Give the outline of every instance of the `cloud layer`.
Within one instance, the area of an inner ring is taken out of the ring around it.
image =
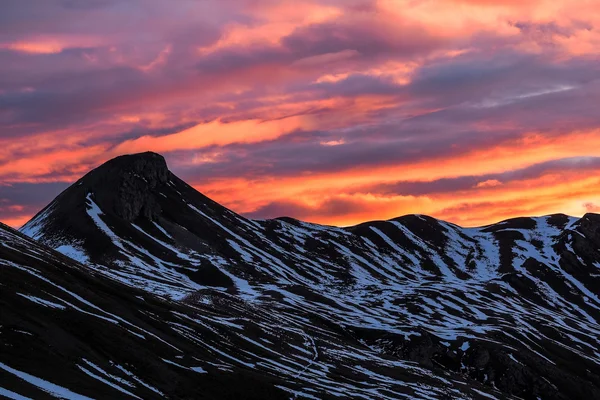
[[[289,2],[271,0],[177,1],[177,6],[158,0],[6,0],[0,13],[0,220],[17,227],[85,171],[118,154],[151,150],[163,153],[173,170],[201,191],[241,213],[260,219],[286,215],[316,222],[346,225],[373,219],[385,219],[408,213],[424,213],[465,225],[483,224],[518,215],[562,212],[576,215],[596,211],[600,202],[600,56],[600,0],[537,0],[526,2],[510,0],[303,0]]]

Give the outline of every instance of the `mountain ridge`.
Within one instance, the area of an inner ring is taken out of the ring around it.
[[[522,217],[476,228],[465,228],[424,215],[408,215],[385,221],[372,221],[344,228],[312,224],[289,218],[251,221],[214,202],[172,174],[160,156],[147,153],[112,160],[80,179],[21,229],[31,237],[82,262],[91,271],[163,299],[201,306],[208,300],[218,315],[239,315],[235,307],[250,308],[257,314],[249,319],[260,328],[268,318],[276,317],[282,329],[293,329],[312,349],[313,359],[300,376],[309,389],[304,395],[334,393],[342,381],[338,371],[340,349],[347,347],[346,363],[359,363],[361,357],[371,360],[351,374],[366,374],[371,382],[385,382],[374,397],[401,398],[400,391],[388,397],[383,389],[411,383],[394,375],[405,368],[398,365],[377,378],[382,356],[400,363],[413,362],[438,377],[450,374],[456,379],[471,381],[462,391],[466,399],[478,392],[468,389],[480,384],[495,396],[566,399],[576,392],[580,398],[600,397],[600,378],[596,372],[600,364],[600,298],[600,215],[590,213],[579,219],[560,214],[534,218]],[[436,399],[451,386],[437,383],[429,389]],[[359,383],[352,383],[351,398],[366,394]],[[277,367],[277,373],[286,375],[292,363]],[[263,365],[251,357],[237,364]],[[283,359],[290,360],[287,354],[267,345]],[[423,393],[412,391],[413,398],[428,398]],[[297,379],[291,374],[284,380],[289,384]],[[256,340],[267,334],[261,327]],[[365,354],[351,350],[361,345]],[[324,381],[333,389],[323,391]],[[153,200],[138,199],[140,193]],[[273,315],[262,315],[263,308]],[[274,374],[269,367],[263,373]],[[330,343],[329,336],[338,338]]]
[[[75,182],[56,197],[58,198],[66,191],[73,186],[77,185],[83,180],[91,174],[106,170],[109,167],[122,161],[126,164],[131,164],[134,168],[133,172],[145,176],[145,169],[136,170],[135,165],[154,165],[156,169],[161,170],[163,174],[168,174],[175,175],[169,170],[165,157],[156,152],[149,151],[138,153],[121,155],[107,161],[94,169]],[[561,213],[556,213],[532,216],[524,216],[512,217],[488,224],[477,226],[463,226],[459,224],[439,219],[430,215],[415,213],[401,215],[387,219],[379,219],[363,221],[353,225],[343,226],[332,225],[303,221],[297,218],[285,215],[266,219],[268,220],[298,221],[327,227],[344,228],[353,228],[365,224],[383,221],[392,221],[411,216],[419,217],[420,216],[431,218],[455,225],[461,228],[484,228],[489,226],[493,226],[511,221],[517,221],[523,219],[547,217],[555,217],[582,218],[589,214],[598,214],[589,212],[580,217],[576,217]],[[52,202],[37,213],[27,222],[17,230],[22,229],[47,209],[52,203]],[[265,219],[256,219],[257,222]],[[207,200],[214,201],[205,196]],[[134,219],[139,215],[133,215]],[[126,217],[126,219],[131,219],[131,217]]]

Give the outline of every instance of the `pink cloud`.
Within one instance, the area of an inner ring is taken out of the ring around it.
[[[593,213],[600,213],[600,205],[590,202],[587,202],[583,204],[583,206],[586,211],[586,212]]]
[[[477,183],[476,187],[479,188],[488,188],[500,186],[503,185],[501,184],[503,183],[496,179],[492,179],[488,180]]]

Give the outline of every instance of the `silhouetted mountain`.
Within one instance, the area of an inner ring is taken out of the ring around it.
[[[45,302],[30,300],[27,306],[40,311],[37,324],[69,328],[66,313],[76,313],[108,327],[86,328],[88,321],[80,322],[86,332],[102,330],[102,336],[114,341],[115,355],[81,334],[82,345],[67,351],[58,346],[54,351],[70,369],[82,369],[88,360],[106,372],[94,385],[105,385],[104,389],[75,385],[77,379],[52,375],[26,346],[6,359],[6,365],[94,397],[94,390],[127,390],[140,397],[148,397],[142,389],[109,377],[126,377],[107,367],[124,356],[137,378],[149,380],[169,398],[197,398],[207,381],[216,389],[225,382],[240,380],[238,398],[273,398],[279,394],[301,398],[504,398],[583,399],[600,398],[600,216],[590,213],[579,219],[562,215],[512,219],[481,228],[464,228],[419,214],[343,228],[315,225],[288,218],[260,221],[249,220],[208,199],[171,173],[162,157],[151,152],[113,159],[77,181],[21,229],[23,233],[81,263],[76,263],[34,243],[5,228],[3,240],[13,252],[4,261],[10,266],[12,254],[36,254],[20,262],[15,271],[35,268],[35,273],[6,279],[54,279],[54,274],[67,274],[78,297],[96,306],[96,299],[112,303],[109,312],[127,320],[142,313],[156,332],[146,329],[182,352],[165,355],[139,338],[142,354],[117,333],[109,321],[89,316],[97,308],[65,303],[44,314]],[[142,367],[153,361],[176,376],[197,367],[208,373],[177,388]],[[12,293],[3,309],[19,309],[28,298]],[[23,295],[54,302],[32,283]],[[3,311],[0,324],[22,330],[21,321],[6,323]],[[54,340],[69,341],[57,333],[44,343],[52,349]],[[140,305],[153,304],[146,312]],[[256,383],[257,392],[246,389]],[[106,290],[118,297],[106,297]]]

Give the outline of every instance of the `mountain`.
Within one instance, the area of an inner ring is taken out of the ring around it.
[[[68,276],[71,288],[64,281],[52,282],[77,296],[95,307],[74,303],[44,314],[43,301],[27,305],[42,310],[36,326],[57,326],[69,336],[71,327],[65,312],[87,318],[99,308],[141,327],[182,352],[166,355],[142,342],[130,346],[107,320],[92,318],[117,349],[113,355],[92,337],[78,336],[83,345],[71,347],[65,371],[83,368],[102,378],[105,392],[116,385],[143,399],[152,395],[130,390],[112,364],[131,366],[137,379],[147,379],[168,398],[197,398],[207,381],[216,389],[227,381],[241,381],[237,398],[273,398],[283,394],[298,398],[463,398],[600,399],[600,215],[588,214],[579,219],[562,215],[512,219],[481,228],[464,228],[423,215],[410,215],[387,221],[375,221],[348,228],[321,226],[287,218],[259,221],[248,220],[212,201],[175,176],[159,154],[145,153],[119,157],[93,170],[65,191],[20,230],[34,242],[5,227],[3,240],[13,252],[0,265],[12,266],[12,258],[35,254],[20,263],[22,276],[3,278],[2,283]],[[42,369],[26,344],[3,365],[69,387],[76,378],[64,381]],[[159,368],[177,376],[197,368],[208,373],[174,388]],[[21,309],[25,297],[3,292],[15,283],[2,286],[3,309]],[[51,302],[37,282],[29,284],[31,293],[18,293]],[[45,339],[55,354],[66,354],[51,341],[69,342],[58,333]],[[6,321],[3,311],[0,324],[22,329],[21,321]],[[86,367],[86,359],[106,372],[103,376]],[[79,392],[94,397],[95,386],[83,386]],[[160,366],[150,372],[148,357]]]
[[[467,398],[484,399],[492,392],[499,398],[507,398],[499,392],[470,379],[462,374],[421,367],[416,363],[389,356],[365,344],[333,322],[320,319],[309,310],[279,307],[272,303],[249,303],[232,294],[210,291],[197,293],[192,300],[181,302],[168,301],[138,289],[124,285],[28,238],[6,226],[0,225],[0,267],[2,312],[0,316],[1,357],[0,362],[0,397],[14,399],[32,398],[95,399],[136,398],[210,399],[369,398]]]
[[[0,280],[2,312],[0,318],[1,355],[0,360],[0,397],[44,399],[49,398],[77,399],[154,398],[256,398],[288,398],[285,392],[273,386],[279,379],[265,377],[246,369],[239,368],[227,359],[220,363],[217,351],[211,350],[211,346],[229,339],[223,328],[234,323],[205,309],[201,312],[195,307],[161,300],[140,290],[126,286],[92,271],[62,254],[41,245],[4,225],[0,225]],[[186,330],[194,332],[189,334],[178,329],[184,321]]]

